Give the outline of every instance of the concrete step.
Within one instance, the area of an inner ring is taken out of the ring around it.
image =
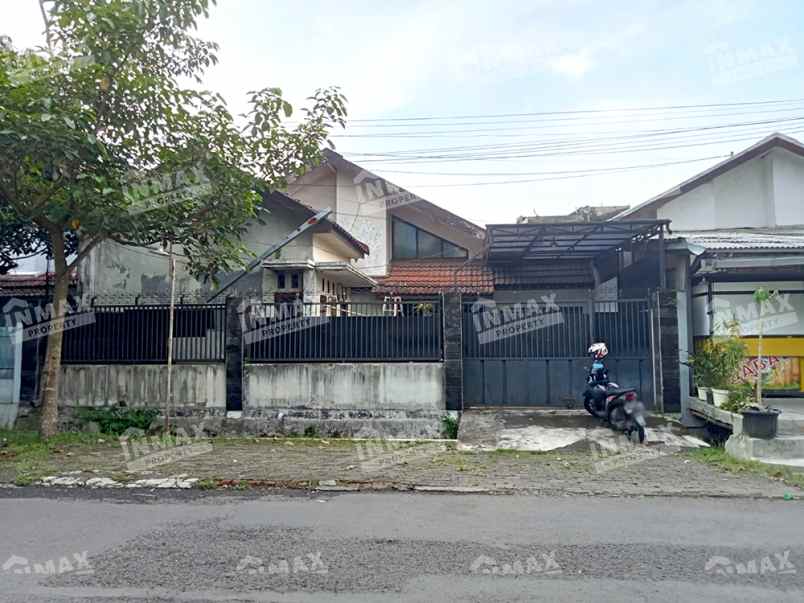
[[[804,467],[804,435],[781,435],[772,439],[763,439],[749,437],[743,434],[729,436],[725,446],[727,452],[736,458],[758,461],[771,464],[787,465],[793,467]]]
[[[797,435],[804,436],[804,416],[800,415],[792,416],[788,414],[786,417],[784,410],[778,419],[778,435],[789,435],[793,436]]]

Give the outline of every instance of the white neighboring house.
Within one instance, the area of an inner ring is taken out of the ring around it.
[[[751,293],[759,287],[780,291],[780,297],[762,310],[770,317],[764,322],[763,367],[759,366],[756,358],[749,359],[743,369],[743,377],[751,379],[764,370],[770,392],[804,396],[804,145],[794,138],[776,133],[647,201],[618,215],[615,219],[670,219],[673,233],[668,244],[668,285],[678,291],[680,359],[684,362],[696,339],[725,333],[731,320],[737,320],[751,356],[756,354],[759,309]],[[690,382],[689,368],[681,364],[682,384]],[[682,402],[689,391],[682,386]]]

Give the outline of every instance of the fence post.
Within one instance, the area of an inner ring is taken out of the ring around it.
[[[243,411],[243,336],[241,318],[241,313],[243,309],[243,299],[238,297],[227,297],[225,301],[225,363],[226,385],[226,411]]]
[[[444,350],[446,409],[463,411],[463,371],[462,366],[463,350],[462,327],[463,318],[462,295],[457,292],[443,294],[443,340]]]
[[[657,304],[657,313],[656,328],[660,358],[662,398],[662,412],[676,412],[680,410],[681,390],[679,345],[678,332],[678,319],[677,296],[676,291],[672,289],[664,289],[656,292]]]

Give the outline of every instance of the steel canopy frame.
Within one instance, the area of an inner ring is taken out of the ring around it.
[[[571,222],[536,224],[503,224],[487,225],[488,238],[488,261],[493,262],[516,262],[532,260],[591,259],[634,242],[644,241],[658,235],[661,240],[671,220],[630,220],[581,223]]]

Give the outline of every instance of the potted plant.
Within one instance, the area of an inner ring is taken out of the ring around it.
[[[729,390],[728,401],[720,407],[732,413],[739,413],[754,402],[754,388],[753,384],[747,381],[740,381],[732,386]]]
[[[686,364],[692,368],[695,382],[697,386],[697,390],[698,398],[702,401],[707,401],[707,397],[714,379],[714,356],[716,352],[715,346],[713,340],[705,340],[701,344],[695,354],[690,355]]]
[[[770,407],[764,403],[762,394],[763,378],[762,345],[764,314],[769,301],[776,296],[779,292],[771,292],[763,288],[759,288],[754,293],[754,301],[759,306],[757,363],[760,368],[758,372],[756,386],[756,397],[755,401],[740,411],[743,418],[743,433],[749,437],[768,439],[774,438],[778,430],[778,417],[781,411]]]
[[[745,356],[745,345],[740,338],[733,334],[714,343],[712,386],[713,402],[717,407],[721,407],[728,402],[730,389],[737,383],[738,373]]]

